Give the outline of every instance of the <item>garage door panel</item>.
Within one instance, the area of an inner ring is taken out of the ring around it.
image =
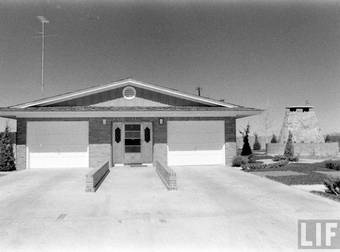
[[[72,153],[81,152],[79,153],[87,152],[87,146],[83,145],[30,145],[29,151],[31,152],[29,153],[62,153],[60,152],[67,153]]]
[[[221,164],[225,164],[225,154],[224,131],[224,121],[168,121],[168,165],[188,165]]]
[[[48,121],[40,122],[28,122],[27,129],[28,162],[29,168],[70,168],[87,167],[89,166],[88,143],[88,122],[72,121]]]
[[[224,156],[219,154],[214,151],[199,151],[195,152],[189,151],[184,152],[180,151],[182,152],[170,152],[168,158],[168,159],[173,161],[168,165],[201,165],[218,164],[222,164],[222,166],[225,162]]]
[[[224,144],[222,144],[214,142],[206,142],[204,143],[189,143],[191,144],[186,143],[182,144],[183,143],[173,143],[170,145],[169,146],[169,151],[192,151],[203,150],[201,151],[208,150],[221,150],[224,148]]]

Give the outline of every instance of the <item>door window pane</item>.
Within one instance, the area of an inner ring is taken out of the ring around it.
[[[145,141],[146,142],[148,143],[150,140],[150,130],[147,126],[144,131],[144,135]]]
[[[115,142],[118,143],[121,141],[121,132],[120,128],[116,128],[115,131]]]
[[[125,127],[125,131],[140,131],[140,124],[126,124]]]
[[[126,124],[125,127],[125,152],[128,153],[140,153],[141,151],[141,125],[139,124]]]

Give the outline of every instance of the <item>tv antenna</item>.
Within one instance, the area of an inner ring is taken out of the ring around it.
[[[44,90],[44,60],[45,42],[45,24],[47,24],[50,22],[43,16],[37,16],[37,19],[41,22],[42,26],[41,37],[42,41],[41,48],[41,94],[43,94]]]

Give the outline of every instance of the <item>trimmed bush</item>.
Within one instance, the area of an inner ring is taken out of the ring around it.
[[[246,157],[241,156],[237,156],[233,158],[232,162],[232,166],[235,167],[240,167],[244,164],[248,163],[248,158]]]
[[[255,136],[255,141],[253,146],[253,150],[261,150],[261,145],[258,139],[258,135],[257,134],[253,135]]]
[[[327,193],[337,195],[335,196],[339,197],[340,191],[340,178],[327,178],[324,182],[324,184],[326,188],[325,192]]]
[[[243,145],[241,153],[241,156],[247,156],[252,154],[252,152],[249,142],[250,125],[248,123],[246,130],[245,128],[244,132],[240,131],[241,134],[243,138]]]
[[[16,169],[13,149],[13,145],[8,127],[6,127],[4,132],[0,134],[0,171],[12,171]]]
[[[271,143],[277,143],[278,142],[277,138],[275,134],[272,135]]]
[[[294,149],[293,142],[292,140],[293,136],[290,130],[289,133],[289,134],[287,142],[285,147],[284,156],[288,158],[294,157]]]
[[[326,161],[325,162],[325,167],[331,169],[336,170],[340,170],[340,160],[328,160]]]

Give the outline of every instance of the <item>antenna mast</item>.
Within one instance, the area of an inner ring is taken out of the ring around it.
[[[44,60],[45,42],[45,24],[47,24],[50,22],[43,16],[37,16],[38,20],[41,22],[42,26],[42,30],[41,35],[42,39],[41,54],[41,94],[43,94],[44,90]]]

